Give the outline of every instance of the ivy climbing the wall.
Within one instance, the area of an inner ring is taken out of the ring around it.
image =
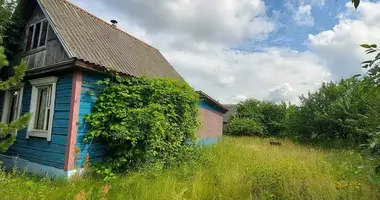
[[[100,94],[92,109],[92,113],[85,117],[89,127],[87,140],[100,139],[106,141],[110,148],[105,161],[102,165],[103,171],[124,172],[127,170],[136,169],[157,163],[161,166],[165,166],[180,162],[184,159],[188,158],[195,150],[196,133],[199,125],[197,107],[199,98],[194,89],[184,82],[161,78],[151,78],[143,77],[139,78],[131,77],[121,77],[117,75],[113,80],[107,79],[98,83],[106,87]]]

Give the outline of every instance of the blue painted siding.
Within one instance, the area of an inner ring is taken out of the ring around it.
[[[82,167],[85,160],[87,153],[91,162],[95,162],[102,161],[106,152],[106,146],[104,142],[98,141],[92,141],[88,143],[83,142],[83,138],[84,139],[88,130],[84,118],[85,115],[91,113],[91,109],[95,102],[98,95],[102,88],[97,85],[96,82],[105,78],[105,76],[94,73],[87,72],[83,72],[83,78],[80,102],[79,116],[78,133],[77,138],[77,142],[76,147],[80,148],[80,152],[75,163],[76,167]]]
[[[72,73],[65,73],[67,74],[58,75],[59,78],[57,84],[55,108],[52,129],[52,138],[51,142],[47,142],[45,138],[39,138],[31,137],[26,140],[26,129],[18,131],[16,143],[10,147],[6,155],[17,156],[35,163],[58,168],[63,170],[65,156],[69,121],[72,86],[72,81],[73,77]],[[22,104],[22,114],[28,113],[30,109],[32,87],[28,81],[25,82]]]
[[[209,146],[217,143],[217,142],[219,138],[208,138],[204,139],[198,139],[197,144],[201,146]]]
[[[210,104],[205,101],[201,101],[198,105],[201,109],[202,108],[213,111],[218,113],[222,113],[222,111],[216,107]]]

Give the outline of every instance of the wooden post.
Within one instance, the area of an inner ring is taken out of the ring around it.
[[[67,143],[65,156],[64,169],[66,171],[74,170],[75,166],[75,151],[77,135],[77,131],[78,129],[77,124],[79,117],[79,109],[81,92],[82,82],[82,72],[80,71],[74,71],[73,77],[72,88],[72,93],[70,106],[70,110],[69,123],[68,130]]]

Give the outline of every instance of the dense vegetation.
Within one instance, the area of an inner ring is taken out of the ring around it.
[[[0,1],[0,75],[2,75],[1,70],[9,65],[6,55],[5,50],[10,56],[12,47],[16,46],[19,43],[15,43],[19,34],[12,34],[11,32],[16,31],[15,27],[20,25],[20,21],[16,16],[12,18],[12,13],[14,9],[15,3],[6,1]],[[22,129],[26,127],[31,117],[28,113],[18,119],[10,122],[11,123],[4,123],[0,122],[0,153],[5,152],[14,143],[15,139],[14,131]],[[18,85],[23,78],[25,74],[26,68],[26,63],[22,62],[19,66],[15,66],[13,69],[14,72],[11,76],[7,77],[0,76],[0,92],[10,89]],[[10,47],[5,49],[3,46]]]
[[[231,122],[227,128],[226,132],[231,135],[237,136],[242,135],[252,135],[251,132],[255,132],[257,136],[270,136],[277,137],[281,135],[284,130],[283,122],[286,116],[287,106],[283,103],[279,104],[275,104],[271,102],[259,101],[254,99],[250,99],[240,103],[236,107],[236,112]],[[251,130],[245,130],[249,128],[248,127],[241,131],[242,127],[251,126]]]
[[[2,200],[35,199],[74,199],[78,200],[91,199],[137,199],[141,200],[184,199],[300,199],[320,199],[371,200],[380,199],[379,186],[370,184],[367,179],[368,169],[358,169],[357,166],[364,164],[358,153],[348,150],[329,150],[315,149],[308,146],[298,145],[288,140],[280,140],[283,146],[271,146],[268,139],[248,138],[230,138],[226,137],[214,147],[202,149],[203,158],[197,162],[188,162],[182,166],[161,170],[141,170],[137,172],[131,172],[107,183],[98,178],[88,177],[71,181],[53,181],[48,178],[34,178],[10,173],[0,172],[0,192]]]
[[[89,127],[88,137],[87,140],[97,139],[106,141],[109,147],[108,155],[106,161],[101,168],[105,169],[98,172],[107,172],[111,171],[122,172],[131,169],[136,169],[150,165],[169,165],[188,158],[195,150],[196,133],[199,125],[198,118],[198,96],[190,86],[186,83],[168,79],[158,78],[147,78],[121,77],[115,74],[115,79],[111,81],[108,79],[99,83],[104,87],[92,109],[92,113],[85,117]]]
[[[285,137],[308,143],[322,143],[326,144],[339,143],[357,150],[361,144],[365,154],[377,163],[376,171],[380,173],[379,146],[380,104],[380,91],[377,85],[369,75],[363,78],[354,77],[335,82],[323,83],[320,89],[315,92],[311,92],[306,96],[300,96],[301,103],[298,106],[294,105],[287,105],[284,103],[277,104],[272,102],[263,102],[252,99],[242,102],[237,105],[235,116],[227,128],[227,133],[234,136],[245,135],[251,135],[252,132],[258,132],[258,127],[263,127],[261,134],[252,134],[256,136],[281,137]]]

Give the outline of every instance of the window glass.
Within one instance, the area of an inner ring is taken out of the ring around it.
[[[39,47],[44,46],[46,42],[47,34],[48,27],[48,23],[47,21],[43,21],[41,33],[41,35]]]
[[[43,20],[43,21],[38,22],[30,26],[28,32],[28,37],[26,47],[26,51],[27,51],[38,48],[38,47],[42,47],[46,45],[48,30],[49,25],[47,20]]]
[[[9,115],[8,119],[8,123],[11,123],[13,121],[16,114],[15,112],[16,112],[18,101],[18,97],[17,92],[12,92],[11,95],[12,95],[11,97]]]
[[[38,43],[40,35],[41,25],[41,23],[37,23],[35,26],[33,42],[33,47],[32,47],[33,49],[38,47]]]
[[[33,34],[34,28],[34,26],[30,26],[28,31],[28,35],[27,42],[26,51],[29,51],[31,49],[32,41]]]
[[[12,121],[16,120],[16,118],[18,110],[19,96],[19,92],[15,90],[14,91],[10,91],[11,96],[10,97],[9,106],[8,104],[9,108],[7,115],[6,121],[7,123],[11,123]]]
[[[35,123],[35,129],[38,130],[46,130],[44,129],[45,123],[46,109],[47,103],[48,88],[44,87],[46,88],[39,88],[38,91],[37,105]]]

